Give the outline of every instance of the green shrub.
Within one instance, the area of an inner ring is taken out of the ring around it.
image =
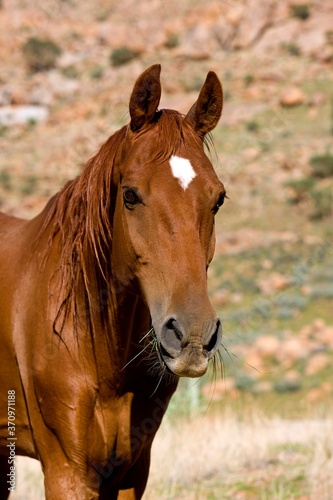
[[[325,32],[327,42],[332,45],[333,43],[333,30],[328,30],[327,32],[326,30],[326,34]]]
[[[323,284],[318,284],[311,286],[311,297],[315,299],[326,298],[332,299],[333,297],[333,285],[330,283],[321,283]]]
[[[6,170],[2,170],[1,172],[0,170],[0,186],[2,186],[5,190],[10,191],[12,187],[12,180],[10,172]]]
[[[282,320],[288,319],[292,318],[295,314],[295,313],[294,309],[285,305],[286,306],[279,307],[277,311],[277,317]]]
[[[5,136],[8,131],[8,126],[1,124],[0,125],[0,137]]]
[[[260,129],[258,121],[252,120],[246,123],[246,129],[250,132],[256,132]]]
[[[245,85],[247,86],[253,83],[255,80],[254,76],[251,74],[247,74],[246,76],[245,74],[244,81]]]
[[[104,70],[102,66],[98,65],[96,65],[90,69],[90,78],[94,80],[97,80],[102,78],[104,73]]]
[[[313,201],[314,209],[313,207],[312,218],[315,219],[321,219],[330,216],[332,216],[333,212],[333,187],[326,187],[322,189],[316,189],[312,190],[311,195]]]
[[[325,153],[325,154],[313,156],[310,160],[310,162],[312,169],[312,176],[318,178],[322,178],[333,177],[333,155],[329,153]]]
[[[61,69],[61,72],[64,77],[71,79],[77,79],[79,76],[79,72],[77,68],[73,65],[69,65]]]
[[[299,46],[295,43],[292,42],[288,43],[284,43],[282,44],[282,48],[288,53],[293,56],[297,56],[296,57],[301,55],[301,50]]]
[[[32,194],[35,190],[37,186],[38,180],[34,175],[31,175],[26,178],[25,182],[21,188],[21,190],[22,194],[27,195],[28,195]]]
[[[314,179],[310,177],[306,177],[301,179],[290,181],[285,185],[290,188],[291,192],[290,201],[295,204],[299,204],[308,198],[309,194],[315,183]]]
[[[292,308],[295,309],[302,310],[307,306],[309,302],[308,298],[296,293],[290,293],[284,292],[286,293],[281,294],[275,299],[275,303],[282,307]]]
[[[241,375],[239,375],[236,379],[235,384],[237,389],[239,390],[246,391],[250,391],[253,389],[254,385],[255,382],[253,378],[245,374]]]
[[[279,393],[294,392],[295,392],[301,389],[301,381],[297,379],[290,379],[287,378],[276,381],[274,384],[274,390]]]
[[[127,46],[123,46],[113,50],[110,55],[110,61],[113,67],[114,66],[120,66],[128,63],[139,56],[139,53],[133,49]]]
[[[30,37],[22,47],[22,51],[27,63],[29,70],[33,72],[49,70],[55,67],[57,60],[61,53],[61,49],[52,40],[48,39],[41,39],[34,37]]]
[[[310,15],[310,10],[308,5],[306,4],[297,4],[295,5],[291,5],[290,9],[291,11],[292,16],[302,20],[307,20]]]
[[[170,48],[170,49],[178,47],[180,42],[178,34],[174,33],[169,33],[165,42],[165,47]]]

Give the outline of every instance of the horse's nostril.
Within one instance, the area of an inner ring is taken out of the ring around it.
[[[214,332],[209,341],[207,345],[204,346],[204,349],[209,353],[210,353],[218,346],[221,339],[221,329],[222,329],[220,320],[218,318]]]
[[[175,318],[170,318],[166,323],[166,328],[174,332],[174,333],[179,341],[182,341],[183,337],[183,335],[179,328],[177,326],[177,320],[173,319]]]
[[[161,346],[168,355],[172,357],[178,356],[182,348],[182,341],[184,336],[176,319],[170,317],[165,323],[162,329],[161,336]]]

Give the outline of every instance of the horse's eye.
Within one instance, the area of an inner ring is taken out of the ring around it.
[[[226,197],[226,193],[224,192],[222,193],[221,193],[215,206],[213,210],[214,214],[216,214],[221,206],[222,206]]]
[[[126,208],[131,209],[133,209],[135,205],[139,203],[140,201],[140,199],[134,190],[129,188],[124,188],[123,193],[124,205],[125,203]]]

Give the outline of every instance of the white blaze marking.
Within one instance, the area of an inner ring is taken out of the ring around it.
[[[178,179],[180,183],[184,190],[188,187],[192,180],[195,178],[196,174],[189,160],[176,156],[172,156],[170,159],[170,164],[174,177]]]

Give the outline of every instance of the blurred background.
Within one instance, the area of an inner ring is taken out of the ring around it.
[[[136,77],[151,64],[162,63],[163,106],[186,113],[196,99],[208,71],[213,69],[223,82],[225,98],[223,117],[213,134],[215,147],[211,152],[212,161],[230,196],[217,217],[217,251],[209,272],[209,286],[212,302],[223,320],[224,332],[221,358],[204,378],[198,381],[183,380],[154,446],[152,468],[145,499],[331,499],[333,494],[333,365],[333,224],[333,4],[331,0],[267,0],[150,0],[94,0],[0,0],[0,210],[29,219],[41,211],[48,199],[70,179],[78,175],[88,159],[111,134],[129,121],[128,101]],[[42,481],[36,462],[19,459],[18,487],[13,499],[43,499]]]

